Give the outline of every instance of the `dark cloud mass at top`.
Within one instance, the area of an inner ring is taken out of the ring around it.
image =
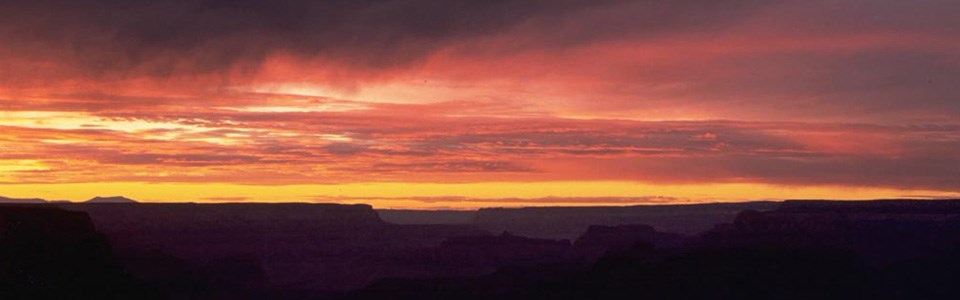
[[[559,48],[605,40],[656,36],[671,32],[708,32],[734,22],[752,9],[765,6],[762,1],[718,1],[534,0],[505,1],[389,0],[235,0],[102,0],[80,1],[52,0],[12,0],[0,2],[0,41],[6,45],[1,50],[4,55],[67,65],[65,70],[78,72],[77,76],[103,77],[137,75],[160,77],[181,74],[202,74],[232,69],[255,69],[270,54],[281,53],[306,58],[320,57],[347,68],[371,69],[402,68],[441,48],[467,40],[500,34],[510,34],[510,41],[501,48]],[[22,70],[9,62],[6,69],[16,69],[20,78],[42,70],[23,70],[34,66],[27,63]]]
[[[0,36],[8,53],[48,60],[63,60],[92,72],[121,72],[148,64],[148,70],[161,75],[186,60],[191,72],[217,71],[240,63],[255,64],[274,51],[283,51],[295,55],[311,56],[320,55],[337,59],[347,64],[364,67],[388,67],[406,64],[449,42],[502,31],[532,18],[557,16],[580,10],[605,6],[617,1],[548,1],[544,0],[512,1],[376,0],[336,0],[320,1],[298,0],[265,1],[253,0],[170,0],[162,1],[128,0],[61,1],[53,0],[28,1],[13,0],[0,3]]]
[[[690,0],[676,1],[584,0],[457,1],[437,0],[267,0],[101,0],[79,1],[53,0],[9,0],[0,2],[0,81],[7,86],[48,86],[59,81],[90,80],[101,83],[119,79],[142,78],[158,79],[209,75],[227,77],[257,73],[272,56],[290,57],[299,70],[293,81],[330,80],[361,81],[366,77],[387,77],[411,68],[441,51],[450,50],[462,56],[439,64],[457,72],[474,72],[474,79],[524,80],[533,76],[553,75],[574,83],[596,81],[601,84],[586,105],[599,104],[598,110],[645,109],[648,104],[668,101],[678,106],[706,104],[705,109],[733,117],[742,116],[730,110],[729,102],[747,102],[764,107],[773,100],[784,106],[801,106],[811,100],[826,104],[841,115],[859,111],[889,115],[892,108],[915,110],[909,103],[928,103],[932,111],[960,112],[952,87],[960,75],[960,44],[955,37],[960,31],[960,22],[950,14],[960,8],[957,1],[761,1],[747,0],[725,1]],[[465,62],[482,61],[496,67],[497,59],[525,52],[536,56],[502,65],[518,67],[514,70],[494,67],[479,71],[459,66]],[[595,49],[574,55],[567,51],[591,47]],[[335,74],[324,78],[314,76],[318,71]],[[292,78],[267,78],[278,82]]]

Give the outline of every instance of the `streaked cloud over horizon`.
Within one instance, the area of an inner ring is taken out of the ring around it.
[[[0,195],[79,200],[99,194],[123,194],[151,201],[292,201],[367,202],[379,207],[459,208],[484,206],[670,203],[823,197],[844,199],[960,196],[960,32],[956,1],[700,1],[446,1],[432,0],[348,1],[223,1],[15,0],[0,2]]]

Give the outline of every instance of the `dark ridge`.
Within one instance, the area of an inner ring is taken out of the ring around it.
[[[62,207],[89,212],[96,223],[102,222],[106,225],[118,222],[152,225],[169,222],[169,226],[180,227],[188,227],[197,222],[209,223],[218,227],[236,226],[251,227],[255,225],[268,225],[274,221],[292,222],[294,221],[308,224],[343,227],[354,225],[379,225],[384,224],[370,205],[362,204],[348,205],[334,204],[288,203],[267,204],[261,203],[225,203],[209,204],[187,203],[140,203],[134,206],[90,206],[82,204],[58,204]],[[266,222],[265,224],[244,222]]]
[[[692,235],[710,230],[715,224],[732,221],[738,213],[744,210],[773,210],[781,203],[777,202],[743,202],[741,203],[719,203],[697,204],[621,206],[496,208],[485,208],[478,211],[474,225],[492,232],[508,231],[520,235],[540,238],[563,239],[574,239],[581,235],[592,225],[606,225],[611,226],[627,224],[647,224],[661,231]]]
[[[960,213],[960,199],[924,200],[896,199],[883,199],[879,200],[853,201],[825,200],[790,200],[784,201],[776,211],[784,213],[819,212],[852,213],[891,213],[904,214],[908,213],[935,214],[955,214]]]
[[[322,294],[359,288],[379,278],[393,276],[400,277],[437,275],[433,265],[408,263],[412,257],[438,246],[446,238],[458,236],[474,236],[486,233],[467,225],[397,225],[383,222],[370,205],[361,204],[353,205],[300,203],[239,203],[207,204],[185,203],[143,203],[136,205],[96,205],[76,203],[55,206],[89,213],[97,227],[116,245],[117,253],[130,272],[170,292],[173,298],[202,299],[275,299],[285,294],[294,299],[313,298]]]
[[[139,202],[122,196],[104,197],[97,196],[93,198],[86,201],[85,203],[96,204],[134,204]]]
[[[45,200],[38,198],[12,198],[4,197],[0,196],[0,204],[44,204],[49,202]]]

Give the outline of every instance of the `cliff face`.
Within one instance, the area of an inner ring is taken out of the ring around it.
[[[87,213],[66,211],[47,207],[19,207],[0,207],[0,299],[44,299],[51,298],[102,299],[133,298],[148,299],[155,296],[125,273],[116,262],[105,239],[95,229]]]

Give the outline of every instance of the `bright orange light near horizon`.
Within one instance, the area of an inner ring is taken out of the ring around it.
[[[146,202],[180,202],[219,203],[225,202],[269,203],[286,202],[367,203],[379,209],[411,208],[416,209],[474,209],[484,207],[551,206],[588,206],[678,204],[796,199],[826,199],[851,200],[905,198],[937,198],[960,197],[960,193],[952,193],[923,190],[905,190],[882,188],[855,188],[832,186],[794,187],[759,184],[720,184],[656,185],[627,182],[533,182],[521,183],[499,182],[464,183],[358,183],[327,185],[308,184],[271,186],[216,183],[142,183],[131,182],[101,183],[0,185],[7,196],[27,198],[39,194],[47,195],[52,200],[82,201],[97,196],[120,195]]]

